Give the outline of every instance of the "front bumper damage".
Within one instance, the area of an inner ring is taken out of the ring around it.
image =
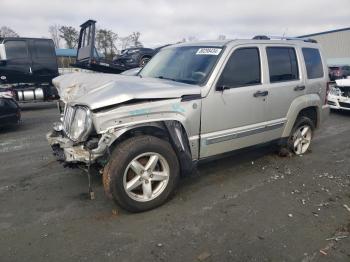
[[[90,147],[85,143],[74,144],[70,139],[64,136],[63,132],[52,130],[51,132],[47,133],[46,137],[49,143],[52,148],[54,154],[58,161],[63,162],[70,164],[83,164],[87,165],[91,164],[96,163],[98,159],[102,158],[107,153],[108,149],[109,142],[107,136],[102,136],[102,138],[93,145],[95,143],[90,143]]]

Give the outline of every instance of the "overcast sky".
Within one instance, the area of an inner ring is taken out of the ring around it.
[[[258,34],[294,36],[346,27],[350,27],[350,0],[292,0],[288,1],[278,0],[188,0],[95,0],[0,0],[0,26],[6,25],[10,27],[22,36],[33,37],[49,37],[48,28],[51,24],[70,25],[78,28],[81,23],[90,18],[97,20],[99,27],[111,29],[119,35],[124,36],[134,31],[141,32],[141,42],[145,45],[153,46],[179,41],[190,36],[194,36],[199,39],[217,39],[218,35],[224,35],[228,38],[249,37]]]

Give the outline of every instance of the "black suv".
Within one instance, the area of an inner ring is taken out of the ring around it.
[[[123,50],[122,50],[121,54],[116,57],[113,61],[114,64],[119,64],[125,66],[126,69],[129,69],[137,67],[143,67],[151,58],[155,53],[155,50],[150,48],[136,47],[132,48],[130,48]]]

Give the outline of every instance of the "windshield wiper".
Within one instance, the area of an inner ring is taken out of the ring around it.
[[[162,76],[157,76],[154,78],[162,79],[166,80],[175,81],[177,82],[178,80],[170,78],[169,78]]]
[[[159,76],[155,77],[155,78],[167,80],[178,82],[182,83],[191,84],[195,84],[196,82],[192,80],[178,79],[174,79],[161,76]]]

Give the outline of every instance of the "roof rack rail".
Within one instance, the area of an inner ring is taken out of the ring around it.
[[[297,40],[312,43],[317,43],[317,41],[313,39],[309,38],[296,37],[278,36],[271,36],[261,35],[257,35],[252,38],[252,39],[257,40],[269,40],[273,39],[278,40]]]

